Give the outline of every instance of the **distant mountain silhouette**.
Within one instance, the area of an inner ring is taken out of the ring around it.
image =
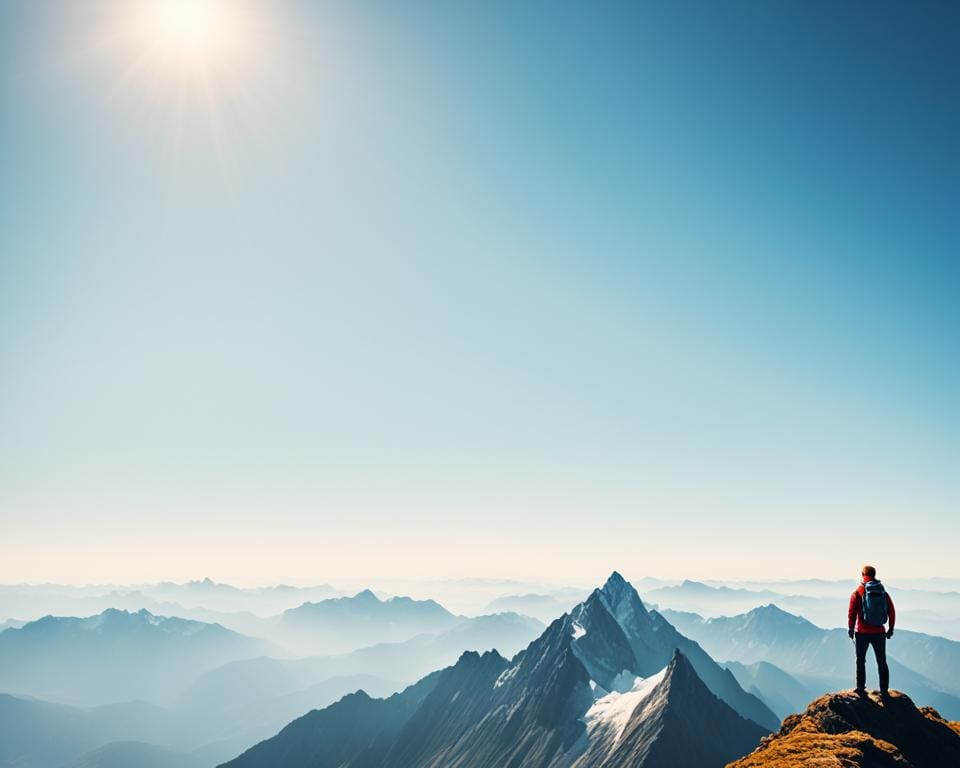
[[[308,601],[316,601],[338,596],[343,593],[326,584],[309,587],[282,585],[248,588],[241,588],[205,579],[183,583],[164,582],[132,586],[76,586],[49,584],[35,585],[0,585],[0,618],[17,617],[32,620],[46,615],[69,616],[88,616],[113,608],[135,612],[143,608],[155,614],[210,621],[213,616],[236,613],[270,617]],[[226,626],[246,632],[249,628],[215,618]],[[206,616],[193,611],[206,611]]]
[[[162,759],[176,765],[183,760],[183,752],[190,752],[202,768],[207,768],[232,757],[274,733],[293,718],[315,707],[324,707],[361,687],[387,696],[402,685],[364,675],[331,677],[312,685],[253,700],[241,695],[244,679],[233,680],[234,685],[210,697],[208,707],[198,700],[195,707],[169,710],[142,702],[128,702],[89,708],[80,708],[0,694],[0,768],[63,768],[82,758],[90,765],[115,761],[132,768],[147,764],[130,756],[145,748],[144,759]]]
[[[650,590],[644,594],[648,601],[668,610],[691,611],[707,617],[729,616],[772,604],[787,612],[802,615],[822,627],[842,627],[845,623],[848,600],[855,584],[848,581],[828,582],[815,580],[741,583],[734,586],[687,580],[678,585]],[[897,601],[898,615],[901,625],[919,631],[960,641],[960,593],[926,589],[910,589],[893,585],[892,591]],[[938,580],[922,580],[923,584],[936,585]]]
[[[311,655],[341,653],[377,643],[401,641],[422,633],[436,633],[452,627],[462,620],[432,600],[415,600],[408,597],[395,597],[381,601],[371,590],[363,590],[354,596],[330,599],[314,603],[309,602],[284,612],[270,636],[279,643],[301,655]]]
[[[295,718],[306,712],[328,706],[346,695],[362,689],[376,696],[388,696],[403,687],[401,683],[365,674],[333,676],[310,685],[295,685],[289,691],[277,690],[274,694],[257,698],[242,689],[243,679],[230,680],[230,685],[220,691],[207,691],[208,706],[204,706],[203,700],[191,700],[188,706],[180,706],[176,712],[191,724],[187,733],[196,747],[195,752],[206,760],[206,768],[234,756],[275,733]]]
[[[125,742],[113,742],[88,753],[77,760],[69,764],[68,768],[209,768],[202,758],[185,753],[177,752],[148,743],[123,741]]]
[[[232,768],[423,768],[438,766],[526,766],[629,767],[670,765],[703,768],[718,767],[750,748],[768,730],[743,716],[744,710],[767,724],[778,720],[758,699],[744,692],[729,673],[657,614],[647,612],[634,589],[616,573],[581,604],[551,624],[544,633],[509,661],[496,652],[465,652],[455,665],[432,675],[387,700],[375,700],[360,692],[293,722],[276,735],[227,764]]]
[[[0,689],[73,704],[91,705],[140,699],[161,703],[171,701],[198,675],[227,661],[253,657],[277,650],[267,642],[250,638],[216,625],[175,618],[158,617],[146,611],[131,613],[110,609],[96,616],[76,618],[47,617],[0,633]]]
[[[83,754],[108,742],[120,739],[139,739],[145,741],[163,741],[171,738],[175,731],[174,724],[168,714],[160,708],[140,702],[84,709],[35,700],[0,694],[0,768],[45,768],[62,766],[78,758]]]
[[[744,664],[734,661],[722,662],[725,668],[730,670],[741,686],[747,691],[759,697],[781,718],[802,710],[814,694],[808,687],[780,668],[768,662],[756,662],[752,664]]]
[[[496,598],[485,607],[488,612],[514,612],[534,617],[543,621],[550,621],[568,610],[583,598],[584,596],[560,598],[554,595],[542,594],[525,594],[521,595],[509,595]]]
[[[772,602],[785,597],[780,593],[764,589],[756,590],[723,586],[714,586],[691,580],[686,580],[677,585],[662,587],[648,591],[645,595],[648,601],[677,610],[692,610],[700,612],[706,611],[711,615],[748,610],[762,603]]]
[[[18,628],[22,626],[27,623],[26,621],[14,619],[7,619],[7,620],[0,622],[0,632],[12,628]]]
[[[853,648],[846,631],[841,629],[825,630],[800,617],[788,613],[773,605],[767,605],[736,616],[707,619],[688,613],[664,612],[686,634],[700,642],[715,658],[750,664],[765,661],[780,667],[813,691],[835,690],[850,684],[853,674]],[[893,684],[919,701],[933,706],[950,718],[960,718],[960,700],[955,692],[960,690],[960,678],[957,673],[960,662],[960,643],[898,629],[887,645]],[[875,677],[875,665],[868,664],[868,684]],[[907,666],[907,658],[920,669]]]
[[[803,714],[793,715],[785,720],[778,734],[767,738],[754,752],[731,764],[727,768],[808,768],[812,766],[834,766],[848,768],[943,768],[960,765],[960,723],[947,723],[935,710],[926,707],[918,709],[906,695],[895,691],[885,700],[878,696],[860,697],[850,691],[821,697],[811,703]]]

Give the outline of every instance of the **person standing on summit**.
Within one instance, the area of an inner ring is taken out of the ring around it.
[[[860,584],[851,596],[848,609],[848,633],[850,638],[855,640],[856,658],[856,692],[860,695],[866,695],[866,656],[868,647],[872,645],[877,663],[881,696],[887,696],[889,688],[889,670],[886,659],[886,640],[894,636],[895,610],[892,599],[876,576],[876,569],[872,566],[866,565],[862,568]]]

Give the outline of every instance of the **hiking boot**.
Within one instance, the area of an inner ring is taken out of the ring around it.
[[[853,690],[855,694],[856,695],[860,697],[867,697],[867,692],[865,688],[857,688]]]

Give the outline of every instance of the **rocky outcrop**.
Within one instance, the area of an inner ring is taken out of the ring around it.
[[[822,696],[812,702],[804,713],[786,718],[779,732],[765,738],[754,752],[731,764],[727,768],[877,768],[942,768],[946,766],[960,766],[960,724],[946,721],[934,710],[928,707],[919,708],[904,694],[895,691],[883,698],[876,694],[861,696],[851,691]]]

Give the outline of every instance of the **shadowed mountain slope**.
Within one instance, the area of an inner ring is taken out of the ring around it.
[[[622,766],[628,768],[696,768],[702,766],[721,765],[751,749],[766,732],[754,723],[739,716],[709,691],[697,675],[689,661],[678,650],[656,684],[633,701],[625,702],[632,712],[625,724],[617,716],[606,718],[604,737],[590,739],[593,750],[588,752],[575,763],[575,768]]]

